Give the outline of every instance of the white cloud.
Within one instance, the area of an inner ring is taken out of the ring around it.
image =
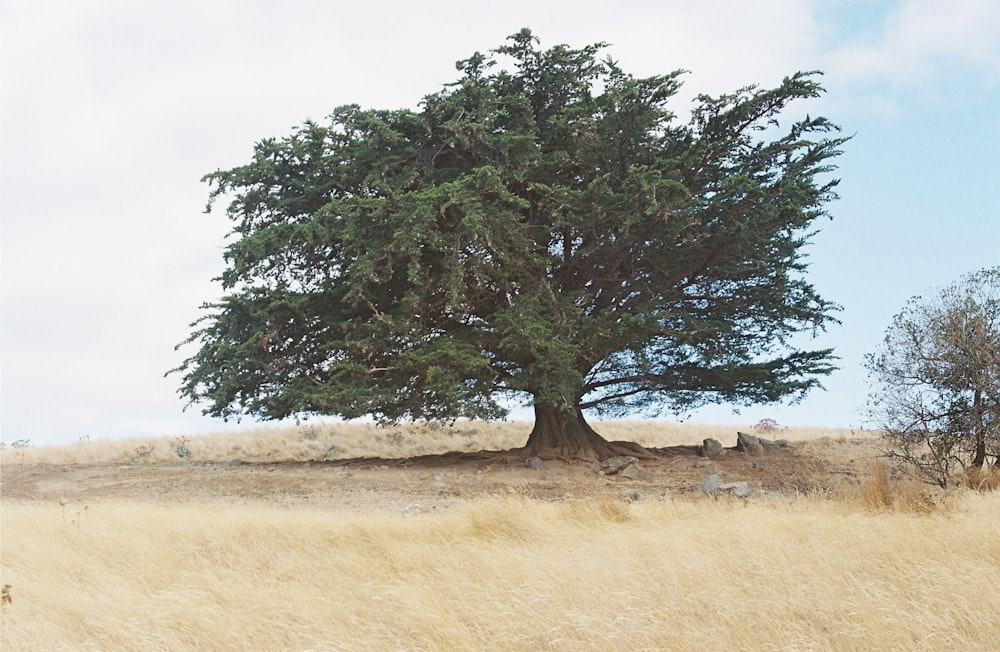
[[[933,84],[935,78],[949,70],[962,69],[981,75],[991,84],[1000,80],[1000,4],[993,0],[906,0],[887,14],[874,41],[845,43],[832,51],[827,58],[832,73],[856,83],[907,85]]]

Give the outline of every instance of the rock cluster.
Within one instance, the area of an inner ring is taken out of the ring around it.
[[[724,483],[719,475],[713,473],[706,477],[699,485],[700,490],[707,496],[716,496],[722,494],[727,494],[734,497],[744,498],[749,496],[750,492],[749,482],[743,481]]]
[[[790,445],[788,440],[782,439],[772,441],[742,432],[738,432],[736,450],[742,452],[752,455],[762,455],[767,449],[776,448],[786,448]]]
[[[738,432],[735,450],[742,453],[752,455],[762,455],[770,448],[787,448],[790,444],[788,440],[780,439],[773,441],[742,432]],[[705,457],[719,457],[724,455],[727,451],[718,440],[711,438],[705,438],[700,449],[701,455]]]
[[[624,477],[631,479],[637,479],[641,471],[637,458],[633,456],[616,456],[605,460],[602,464],[602,471],[607,475],[612,475],[620,473]]]
[[[790,446],[789,440],[781,439],[773,441],[743,432],[738,432],[735,451],[746,455],[755,456],[763,455],[769,451],[778,448],[786,448]],[[750,493],[750,485],[745,481],[740,481],[724,483],[718,473],[713,472],[709,475],[699,484],[699,489],[707,496],[717,496],[724,493],[736,497],[747,497]],[[700,449],[701,455],[706,458],[715,458],[725,455],[727,451],[718,440],[710,438],[705,438]]]

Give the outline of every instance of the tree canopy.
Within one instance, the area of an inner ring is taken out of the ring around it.
[[[821,298],[805,277],[804,249],[838,182],[826,177],[844,139],[826,118],[806,116],[782,128],[778,117],[792,101],[821,95],[816,73],[795,73],[770,90],[751,86],[718,97],[698,96],[685,123],[667,106],[678,91],[683,70],[639,79],[602,54],[607,44],[543,49],[527,29],[493,51],[458,61],[459,79],[424,98],[416,111],[338,107],[324,124],[308,121],[284,138],[258,141],[249,164],[208,174],[210,205],[225,196],[234,227],[225,251],[224,297],[208,305],[186,341],[199,349],[180,366],[182,394],[205,405],[205,414],[273,419],[302,414],[448,419],[500,417],[518,396],[532,400],[537,420],[527,446],[538,453],[605,456],[629,448],[604,441],[583,419],[584,409],[615,416],[639,410],[687,410],[711,402],[754,403],[801,397],[833,369],[831,349],[799,351],[790,339],[833,322],[837,306]]]
[[[913,297],[893,320],[880,347],[865,360],[873,382],[867,412],[875,427],[882,431],[888,446],[887,454],[913,464],[926,482],[946,487],[955,468],[970,466],[982,467],[990,455],[1000,462],[1000,266],[971,274],[939,291],[931,298]]]

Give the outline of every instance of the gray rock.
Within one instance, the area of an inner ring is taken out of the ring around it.
[[[760,438],[743,432],[738,432],[736,449],[739,451],[749,455],[761,455],[765,449]]]
[[[535,456],[530,458],[525,462],[525,466],[533,470],[540,470],[543,466],[543,461],[539,457]]]
[[[620,495],[623,500],[630,503],[638,501],[642,497],[642,493],[639,489],[631,488],[633,489],[628,489],[621,492]]]
[[[710,495],[717,491],[723,483],[720,476],[717,474],[711,474],[704,479],[699,485],[700,490],[706,495]]]
[[[775,445],[781,448],[786,448],[790,447],[790,441],[786,439],[779,439],[774,441]]]
[[[750,488],[749,483],[742,481],[735,482],[722,484],[718,487],[718,491],[727,491],[731,496],[744,498],[750,495]]]
[[[725,450],[721,443],[715,439],[711,438],[705,438],[701,448],[701,454],[706,457],[717,457],[724,454]]]
[[[641,474],[642,470],[640,466],[636,461],[624,467],[620,472],[622,476],[628,479],[635,480],[639,478]]]
[[[706,495],[710,496],[714,496],[721,493],[727,493],[731,496],[744,498],[750,495],[751,490],[748,482],[744,481],[739,481],[727,483],[723,483],[720,476],[714,473],[705,478],[699,485],[700,490]]]
[[[612,475],[620,472],[627,467],[638,462],[637,458],[633,456],[615,456],[604,461],[602,465],[602,469],[606,475]]]

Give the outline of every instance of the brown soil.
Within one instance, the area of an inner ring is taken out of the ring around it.
[[[549,501],[612,492],[628,499],[670,496],[683,499],[703,499],[698,485],[709,473],[718,473],[724,482],[748,481],[753,491],[751,499],[773,499],[808,493],[834,494],[853,490],[867,474],[878,453],[872,438],[821,440],[793,443],[790,448],[768,450],[762,455],[752,456],[731,450],[711,460],[700,456],[696,447],[654,448],[655,458],[640,460],[641,473],[635,478],[603,474],[599,463],[565,460],[545,460],[537,470],[526,466],[528,454],[523,451],[456,453],[394,460],[360,459],[331,462],[285,462],[271,463],[177,461],[172,463],[88,464],[6,464],[0,475],[0,495],[4,501],[69,501],[77,505],[105,501],[169,503],[218,503],[355,510],[399,510],[419,504],[422,511],[451,507],[476,498],[514,493]]]

